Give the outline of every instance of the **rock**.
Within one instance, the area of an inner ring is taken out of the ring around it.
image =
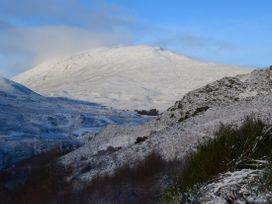
[[[262,176],[264,170],[258,170],[244,169],[239,171],[223,173],[217,178],[211,181],[210,181],[198,188],[193,189],[189,194],[188,198],[183,203],[215,203],[219,204],[236,203],[271,203],[272,199],[272,192],[258,191],[253,189],[257,189],[259,184],[253,181]]]

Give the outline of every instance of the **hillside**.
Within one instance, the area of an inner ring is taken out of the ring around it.
[[[196,144],[203,139],[213,137],[213,132],[221,123],[230,124],[230,123],[239,125],[246,116],[253,114],[265,121],[271,122],[271,102],[272,98],[271,93],[272,85],[271,70],[255,70],[249,74],[241,75],[234,77],[226,77],[195,90],[185,95],[182,100],[176,102],[176,104],[163,113],[155,120],[141,126],[135,127],[109,126],[90,142],[65,157],[65,160],[73,165],[73,158],[77,157],[81,154],[88,158],[88,162],[100,163],[100,159],[110,164],[106,169],[104,165],[103,171],[107,172],[111,172],[114,167],[119,166],[123,163],[130,162],[143,158],[154,149],[159,151],[166,159],[180,158],[185,155],[187,151],[194,149]],[[119,157],[107,157],[101,156],[91,157],[101,150],[106,150],[109,146],[117,148],[118,147],[122,148],[114,153]],[[94,168],[89,172],[81,176],[87,177],[91,176],[97,171],[103,172],[99,169]],[[145,139],[142,143],[135,144],[136,139],[140,137]]]
[[[139,126],[122,126],[114,124],[109,125],[98,134],[84,133],[85,144],[69,153],[55,157],[45,155],[47,160],[41,164],[33,161],[26,164],[36,167],[28,174],[30,179],[24,184],[19,184],[20,188],[15,197],[8,196],[9,188],[4,186],[1,197],[7,200],[6,204],[11,201],[40,202],[49,203],[53,202],[78,203],[198,203],[233,203],[237,202],[248,203],[271,203],[272,199],[271,187],[272,179],[271,175],[272,167],[271,151],[272,99],[272,69],[255,70],[248,74],[226,77],[189,92],[181,99],[153,120]],[[41,181],[45,185],[40,185]],[[24,89],[23,93],[28,92]]]
[[[238,67],[198,61],[156,47],[140,46],[132,46],[128,47],[103,48],[81,53],[77,55],[52,62],[46,62],[13,78],[14,80],[27,86],[39,93],[48,96],[68,97],[98,103],[120,109],[138,110],[155,108],[161,111],[166,109],[188,92],[200,87],[208,83],[226,76],[233,76],[239,74],[247,73],[251,70]]]
[[[118,170],[123,167],[137,168],[137,164],[142,161],[155,151],[166,161],[170,162],[172,161],[181,160],[197,149],[199,145],[213,138],[215,133],[222,124],[232,127],[240,127],[244,120],[248,116],[253,116],[257,119],[263,121],[267,124],[268,129],[261,129],[264,133],[269,131],[272,123],[271,119],[272,109],[271,110],[272,96],[271,94],[272,86],[271,70],[255,70],[249,74],[241,75],[234,77],[226,77],[195,90],[185,95],[182,100],[178,101],[155,120],[138,127],[109,126],[105,129],[97,136],[80,148],[62,157],[61,162],[73,169],[72,178],[78,182],[89,182],[95,180],[98,175],[119,175]],[[247,178],[252,175],[256,176],[255,171],[243,170],[232,174],[225,172],[218,184],[211,185],[211,191],[216,190],[216,186],[225,182],[227,185],[224,191],[229,192],[231,187],[237,183],[237,189],[243,184],[239,178]],[[112,195],[116,199],[129,199],[133,192],[135,193],[136,184],[128,189],[126,183],[122,187],[118,188],[120,192],[126,191],[118,197],[118,190],[106,192],[109,197],[97,197],[98,201],[109,198],[105,203],[109,203]],[[136,204],[138,198],[142,197],[140,188],[137,195],[133,200]],[[225,202],[220,195],[215,194],[221,199],[221,203]],[[202,192],[209,191],[203,187]],[[101,195],[105,193],[101,187]],[[145,172],[138,172],[143,176]],[[165,178],[161,176],[163,184]],[[230,199],[227,194],[225,199]],[[157,203],[154,200],[149,203]],[[228,181],[232,178],[232,182]]]
[[[96,133],[109,124],[117,124],[132,125],[141,124],[149,119],[143,118],[134,113],[116,110],[97,104],[83,101],[73,100],[65,98],[55,98],[45,97],[36,93],[24,86],[10,80],[0,77],[0,170],[10,167],[19,162],[32,157],[49,151],[52,149],[61,149],[72,148],[81,145],[86,133],[92,134]]]

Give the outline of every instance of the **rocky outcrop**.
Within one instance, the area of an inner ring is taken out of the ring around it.
[[[263,170],[258,170],[244,169],[240,171],[230,172],[223,173],[213,180],[205,184],[200,187],[194,189],[182,199],[181,199],[183,203],[198,203],[202,204],[207,203],[221,204],[234,203],[272,203],[272,192],[264,189],[260,190],[260,182],[259,178],[263,176]]]
[[[267,69],[265,70],[256,70],[249,74],[241,75],[234,77],[226,77],[224,78],[209,84],[203,87],[190,92],[183,97],[182,100],[176,102],[174,106],[170,107],[163,115],[161,119],[165,121],[169,121],[173,122],[173,118],[175,122],[180,122],[207,110],[212,107],[229,105],[245,99],[250,100],[251,97],[270,94],[272,90],[272,70]]]

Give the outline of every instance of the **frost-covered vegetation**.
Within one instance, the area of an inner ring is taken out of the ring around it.
[[[0,171],[10,168],[14,165],[21,161],[57,148],[62,149],[72,149],[81,145],[80,139],[86,135],[97,133],[110,124],[114,124],[133,125],[142,124],[148,121],[148,117],[143,118],[132,112],[117,110],[98,104],[65,98],[61,98],[45,97],[36,93],[24,86],[0,76]]]
[[[194,188],[196,188],[201,185],[216,178],[221,174],[227,172],[239,171],[243,169],[250,169],[254,170],[259,169],[264,169],[263,178],[258,178],[262,181],[254,184],[266,190],[271,190],[272,186],[271,166],[272,144],[272,127],[267,125],[263,121],[248,116],[240,127],[229,125],[222,125],[215,134],[215,138],[210,140],[205,143],[200,145],[195,152],[191,153],[186,159],[181,169],[178,169],[174,172],[173,177],[174,181],[172,186],[168,187],[165,193],[164,198],[166,202],[171,203],[178,201],[184,200],[185,195]]]
[[[85,145],[59,158],[58,166],[49,165],[51,170],[45,172],[57,172],[53,169],[58,169],[57,178],[46,174],[41,179],[30,172],[31,181],[48,185],[49,191],[39,190],[39,186],[28,188],[28,181],[25,177],[21,177],[24,181],[21,186],[21,190],[26,190],[21,197],[16,194],[3,193],[2,195],[20,199],[21,201],[34,199],[37,194],[41,199],[33,203],[70,203],[159,203],[163,201],[179,203],[208,203],[272,203],[271,179],[271,148],[270,144],[272,117],[271,70],[256,70],[250,74],[233,77],[227,77],[189,93],[155,120],[140,126],[122,126],[110,125],[98,134],[88,137]],[[244,122],[245,116],[253,113],[257,118],[248,117]],[[38,191],[34,194],[28,193],[27,189],[33,189]],[[55,121],[50,118],[50,124],[56,125]],[[12,187],[13,183],[7,182],[7,187]],[[151,151],[155,151],[155,156],[150,156]],[[25,195],[35,195],[26,199]],[[61,189],[53,192],[49,189]],[[231,125],[220,125],[220,122]],[[159,161],[156,165],[151,161]],[[40,170],[37,174],[44,172]],[[40,196],[39,192],[43,192]]]
[[[3,203],[15,203],[19,201],[23,203],[133,203],[183,203],[198,202],[204,192],[216,187],[218,191],[222,186],[227,189],[229,184],[238,188],[240,184],[245,188],[249,189],[249,194],[260,195],[263,193],[270,194],[272,189],[272,156],[272,128],[260,120],[253,117],[247,117],[243,123],[239,127],[232,125],[221,125],[215,134],[214,138],[202,144],[193,152],[183,160],[165,161],[158,153],[154,152],[150,153],[145,159],[132,166],[126,165],[117,168],[112,175],[98,175],[90,182],[84,182],[80,183],[75,179],[68,179],[72,171],[55,162],[59,155],[49,153],[41,157],[31,160],[23,165],[30,167],[28,178],[24,183],[17,184],[13,191],[4,190],[0,196]],[[219,196],[224,197],[230,196],[224,193],[228,190],[224,189]]]

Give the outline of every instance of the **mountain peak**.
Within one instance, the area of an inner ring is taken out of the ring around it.
[[[15,77],[14,80],[19,82],[44,95],[68,97],[99,103],[117,108],[134,110],[135,109],[148,109],[155,108],[164,110],[189,91],[226,76],[232,76],[238,74],[248,73],[251,70],[238,67],[197,61],[161,48],[143,45],[133,46],[106,48],[105,47],[83,52],[54,62],[48,62],[41,64],[30,70]]]

